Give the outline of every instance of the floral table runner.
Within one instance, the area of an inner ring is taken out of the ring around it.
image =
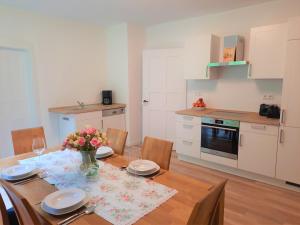
[[[170,188],[147,179],[130,175],[125,171],[121,171],[119,168],[105,162],[99,161],[99,179],[96,181],[87,181],[80,171],[79,166],[81,162],[81,156],[79,152],[68,150],[45,154],[39,157],[30,158],[18,161],[22,164],[38,165],[39,168],[46,171],[47,177],[44,178],[48,183],[53,184],[59,189],[75,187],[85,190],[89,198],[89,202],[97,204],[95,212],[97,214],[113,224],[124,225],[133,224],[142,217],[156,208],[178,192],[174,189]]]

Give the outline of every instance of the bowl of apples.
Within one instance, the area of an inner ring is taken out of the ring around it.
[[[193,107],[192,109],[199,111],[205,110],[206,109],[206,105],[203,100],[203,98],[199,98],[196,102],[193,103]]]

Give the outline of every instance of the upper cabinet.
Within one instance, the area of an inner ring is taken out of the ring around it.
[[[251,64],[251,71],[249,74],[249,78],[254,79],[282,79],[284,74],[284,68],[286,47],[287,33],[287,24],[278,24],[274,25],[252,28],[250,36],[249,60]]]
[[[208,68],[208,64],[212,62],[219,62],[219,50],[220,40],[217,36],[213,35],[200,35],[188,39],[185,43],[184,54],[184,79],[209,79],[213,78],[217,75],[216,70]]]
[[[291,18],[289,19],[288,32],[288,40],[295,40],[300,39],[300,31],[299,27],[300,21],[300,17],[293,17],[295,18]]]

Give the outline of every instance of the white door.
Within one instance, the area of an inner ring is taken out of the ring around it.
[[[150,136],[169,140],[175,142],[176,120],[175,111],[186,107],[186,84],[183,75],[183,53],[182,49],[166,49],[162,50],[145,50],[143,56],[143,136]]]
[[[295,183],[300,184],[300,162],[299,164],[300,154],[300,128],[295,128],[285,127],[281,129],[280,134],[277,157],[276,177],[283,180],[288,181]]]
[[[283,97],[282,108],[283,112],[282,114],[283,118],[282,119],[284,126],[293,127],[300,127],[300,103],[298,98],[300,94],[299,83],[300,85],[300,65],[299,61],[300,57],[300,40],[294,40],[288,41],[287,48],[287,55],[286,70],[283,83]]]
[[[33,92],[34,86],[32,82],[31,64],[30,59],[26,51],[3,48],[0,48],[0,125],[0,157],[5,157],[13,154],[13,150],[11,138],[11,131],[15,129],[29,128],[37,125],[37,115],[35,102]]]

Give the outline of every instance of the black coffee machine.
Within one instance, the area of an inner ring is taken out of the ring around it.
[[[105,105],[111,105],[112,103],[112,91],[110,90],[102,90],[102,104]]]

